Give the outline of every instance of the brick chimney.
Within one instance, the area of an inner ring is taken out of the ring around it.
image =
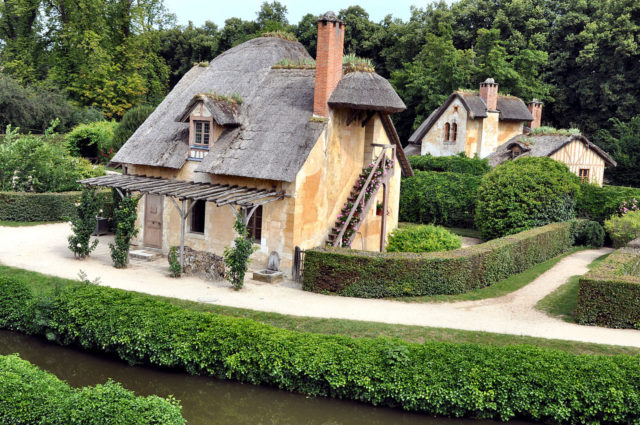
[[[344,21],[337,18],[333,12],[328,12],[319,18],[318,23],[318,29],[314,99],[314,115],[322,117],[329,118],[329,112],[328,99],[342,77],[343,50],[345,26]]]
[[[533,117],[533,121],[531,122],[530,127],[532,129],[540,127],[541,125],[542,108],[543,104],[538,100],[534,98],[531,102],[528,103],[528,108],[531,113]]]
[[[486,104],[489,111],[497,111],[498,85],[493,78],[488,78],[482,83],[480,83],[479,96],[483,99]]]

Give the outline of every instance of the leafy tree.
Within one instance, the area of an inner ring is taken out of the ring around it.
[[[262,32],[269,31],[284,30],[288,28],[287,11],[287,7],[276,0],[271,2],[263,2],[259,12],[257,12],[257,17],[256,22]]]
[[[617,117],[610,120],[611,126],[611,130],[605,129],[598,130],[593,137],[595,143],[613,156],[617,163],[617,167],[607,167],[605,170],[606,177],[612,181],[615,185],[640,187],[640,115],[637,115],[627,122],[620,121]]]
[[[113,138],[113,150],[116,151],[130,138],[137,129],[147,118],[154,110],[155,108],[149,105],[141,105],[128,110],[114,131]]]

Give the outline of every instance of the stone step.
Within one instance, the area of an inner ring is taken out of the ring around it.
[[[131,250],[129,253],[129,257],[133,259],[135,259],[147,261],[152,261],[160,257],[162,253],[145,250],[139,249],[137,250]]]

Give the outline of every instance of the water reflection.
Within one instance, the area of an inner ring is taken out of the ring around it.
[[[103,383],[110,377],[140,395],[155,394],[161,396],[173,395],[182,402],[184,416],[190,425],[243,425],[247,424],[264,425],[432,425],[476,425],[478,421],[436,418],[385,408],[376,408],[355,402],[309,397],[269,388],[214,379],[207,377],[192,376],[177,372],[138,366],[132,367],[118,360],[72,348],[58,346],[38,338],[0,330],[0,354],[20,353],[21,357],[52,373],[76,387]],[[513,422],[509,425],[525,424]],[[494,422],[482,422],[489,425]]]

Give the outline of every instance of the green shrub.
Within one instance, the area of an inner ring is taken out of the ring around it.
[[[137,206],[141,196],[134,196],[128,194],[119,201],[117,208],[114,211],[115,235],[113,244],[110,243],[109,246],[114,267],[119,268],[125,268],[129,261],[130,240],[137,235],[139,230],[135,225],[137,217]]]
[[[80,200],[81,192],[43,193],[19,192],[0,192],[0,220],[33,222],[42,221],[64,221],[77,217],[77,213],[75,204]],[[99,191],[97,195],[99,207],[99,213],[102,217],[113,218],[113,202],[111,191]]]
[[[562,163],[547,157],[523,157],[513,161],[508,161],[497,167],[483,177],[478,193],[475,222],[478,229],[485,240],[516,233],[550,223],[569,220],[575,218],[574,201],[579,192],[579,179]]]
[[[612,241],[615,248],[625,247],[628,242],[640,237],[640,211],[630,211],[620,216],[612,216],[610,219],[606,220],[604,226],[608,234]]]
[[[169,262],[170,276],[176,278],[180,277],[182,273],[182,268],[180,263],[178,259],[178,247],[172,246],[170,249],[168,259]]]
[[[113,147],[114,151],[119,150],[122,145],[130,138],[137,129],[148,117],[155,109],[153,106],[147,105],[140,105],[130,109],[125,113],[117,127],[115,129],[113,139]]]
[[[91,240],[91,234],[96,230],[99,207],[96,189],[83,189],[80,201],[77,205],[76,212],[76,216],[71,220],[73,234],[68,237],[68,246],[76,258],[85,258],[97,247],[98,239]]]
[[[478,288],[485,287],[514,274],[527,270],[534,265],[554,257],[570,249],[573,241],[570,222],[563,222],[550,225],[454,251],[426,253],[381,253],[335,248],[320,248],[306,251],[304,264],[303,289],[308,291],[369,298],[450,294],[459,294]]]
[[[391,235],[387,247],[387,252],[412,252],[416,253],[423,252],[427,252],[446,251],[461,248],[461,238],[442,227],[430,225],[411,225],[396,229]]]
[[[636,188],[619,186],[605,186],[601,187],[594,184],[582,184],[579,196],[576,203],[576,212],[579,217],[583,217],[604,224],[604,221],[613,215],[619,213],[620,208],[625,202],[632,203],[633,199],[640,200],[640,189]]]
[[[471,158],[467,157],[463,152],[457,155],[437,157],[432,156],[428,154],[424,155],[409,156],[408,159],[414,171],[425,171],[448,172],[481,176],[489,172],[491,168],[490,167],[487,159]]]
[[[436,224],[453,227],[473,227],[478,188],[482,178],[471,174],[463,174],[447,172],[421,171],[416,171],[414,176],[402,179],[400,196],[399,219],[406,222],[428,224]]]
[[[624,248],[612,253],[599,265],[580,278],[576,315],[577,321],[582,324],[595,325],[619,328],[640,328],[640,258],[637,251]]]
[[[640,404],[639,356],[586,356],[528,346],[488,346],[434,342],[419,344],[388,338],[352,338],[347,336],[304,333],[277,328],[247,319],[219,315],[185,309],[146,295],[93,285],[75,285],[63,289],[53,297],[55,305],[47,330],[58,341],[112,354],[132,363],[142,363],[255,384],[261,384],[310,395],[353,400],[435,415],[506,420],[515,418],[530,419],[546,423],[630,424],[636,422]],[[5,296],[0,286],[0,298]]]
[[[39,424],[46,425],[91,424],[97,425],[162,424],[185,424],[179,404],[173,398],[165,399],[156,396],[136,397],[134,393],[111,381],[102,385],[74,389],[51,373],[44,371],[15,355],[0,356],[0,424],[23,425]]]
[[[60,192],[78,190],[80,186],[77,181],[83,179],[106,174],[101,166],[94,168],[87,160],[71,156],[66,148],[53,133],[48,133],[43,136],[21,135],[9,128],[7,134],[0,145],[0,191],[50,192]]]
[[[588,246],[598,248],[604,246],[605,233],[604,229],[597,221],[579,220],[574,220],[572,223],[572,232],[574,241],[574,245],[581,246]]]
[[[115,128],[119,125],[114,121],[100,121],[86,124],[81,124],[73,128],[73,130],[66,135],[65,140],[69,150],[73,155],[88,158],[94,158],[106,164],[116,152],[113,141]]]
[[[234,224],[234,229],[237,233],[233,247],[226,247],[224,250],[224,262],[228,269],[227,279],[233,286],[235,290],[241,289],[244,282],[244,278],[250,262],[250,256],[255,250],[252,239],[248,237],[246,225],[243,223],[242,216],[238,215]]]

